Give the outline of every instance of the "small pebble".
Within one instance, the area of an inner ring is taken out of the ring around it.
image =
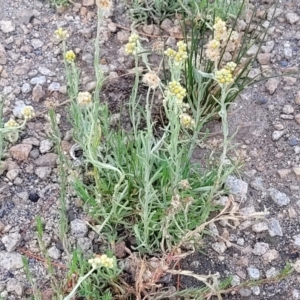
[[[30,193],[28,199],[33,202],[37,202],[39,199],[40,198],[38,194],[36,193]]]
[[[292,146],[297,146],[298,144],[298,140],[294,138],[291,138],[288,142],[289,145]]]

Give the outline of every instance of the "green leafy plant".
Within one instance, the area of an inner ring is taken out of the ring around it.
[[[207,15],[216,15],[223,18],[228,15],[232,16],[236,16],[238,14],[240,5],[243,0],[216,0],[212,1],[208,0],[182,0],[178,1],[166,0],[145,0],[141,1],[137,0],[132,0],[131,3],[132,6],[131,13],[134,21],[138,23],[140,22],[145,23],[154,21],[155,23],[159,24],[166,18],[174,18],[177,14],[185,17],[189,15],[192,10],[194,12],[192,17],[198,17],[204,14]]]

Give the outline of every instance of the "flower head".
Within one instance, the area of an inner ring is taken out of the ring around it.
[[[188,114],[186,113],[182,113],[180,116],[180,123],[184,128],[193,129],[195,126],[195,122],[193,118]]]
[[[25,106],[22,110],[22,114],[26,120],[29,120],[33,118],[34,116],[35,118],[35,114],[34,109],[32,106]]]
[[[191,188],[191,187],[188,180],[186,179],[184,179],[179,182],[179,187],[184,190],[187,190]]]
[[[114,265],[114,259],[112,258],[110,258],[105,254],[101,255],[96,255],[95,258],[89,259],[88,261],[92,266],[95,269],[103,266],[103,267],[111,269]]]
[[[88,92],[79,92],[78,94],[77,101],[80,106],[86,106],[92,103],[92,95]]]
[[[74,61],[76,57],[75,53],[71,50],[70,50],[66,52],[65,57],[65,58],[69,63],[74,62]]]
[[[239,40],[239,33],[236,31],[232,31],[230,36],[230,40],[233,42],[235,42]]]
[[[227,29],[226,24],[221,18],[217,17],[215,21],[215,23],[213,27],[214,29],[214,33],[215,39],[219,40],[223,40],[226,39],[227,35]]]
[[[166,55],[171,58],[174,58],[175,62],[181,62],[188,58],[187,51],[187,44],[182,41],[180,41],[177,43],[178,51],[176,51],[170,48],[168,48],[165,52]]]
[[[4,126],[6,128],[14,128],[19,126],[19,125],[15,120],[11,119],[5,123]]]
[[[169,48],[165,51],[165,55],[166,55],[171,58],[174,58],[176,54],[176,51],[171,48]]]
[[[152,71],[147,73],[143,76],[143,83],[144,83],[150,87],[151,89],[155,89],[159,86],[160,82],[160,78],[157,76],[155,72]]]
[[[112,5],[112,1],[110,0],[96,0],[96,5],[103,10],[109,11],[111,9]]]
[[[179,82],[175,81],[173,81],[168,84],[169,92],[173,95],[177,97],[178,99],[182,100],[186,95],[186,89],[181,86]]]
[[[224,68],[232,73],[233,73],[236,68],[237,64],[233,62],[228,62]]]
[[[225,68],[222,69],[216,72],[215,76],[217,81],[221,84],[228,84],[233,82],[234,81],[233,78],[231,71]]]
[[[214,39],[207,44],[207,48],[205,53],[206,53],[207,58],[212,61],[218,61],[220,57],[220,42],[218,40]]]
[[[131,35],[128,40],[129,41],[125,46],[125,52],[128,54],[135,54],[136,52],[137,42],[139,38],[140,37],[136,34],[135,33],[131,34]]]
[[[55,35],[57,39],[62,40],[66,40],[69,36],[68,32],[65,29],[64,31],[61,27],[56,30],[55,31]]]

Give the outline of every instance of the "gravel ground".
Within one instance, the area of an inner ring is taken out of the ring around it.
[[[63,64],[61,58],[61,49],[53,37],[54,30],[63,25],[70,33],[69,47],[75,49],[82,72],[81,86],[93,90],[95,83],[93,79],[93,41],[96,29],[96,13],[93,0],[83,0],[65,11],[57,12],[43,2],[22,0],[0,2],[0,89],[6,96],[4,115],[7,121],[12,114],[17,118],[23,105],[32,105],[39,115],[27,127],[16,144],[10,147],[5,158],[5,167],[0,174],[0,295],[5,299],[27,299],[30,292],[27,280],[22,269],[21,255],[25,254],[29,259],[29,265],[34,277],[38,278],[38,285],[44,287],[44,299],[52,299],[48,289],[49,281],[43,262],[39,261],[40,253],[34,229],[35,216],[40,215],[43,219],[45,231],[44,239],[50,256],[59,266],[63,275],[66,259],[58,234],[58,202],[59,185],[56,155],[53,150],[53,145],[48,136],[50,125],[45,113],[48,107],[62,104],[58,108],[60,127],[63,133],[63,147],[67,153],[73,144],[66,118],[68,107],[63,105],[67,99]],[[240,174],[229,178],[227,185],[240,203],[241,210],[244,214],[266,210],[270,212],[265,219],[244,221],[235,230],[219,223],[209,229],[217,235],[207,238],[204,251],[206,255],[195,253],[182,262],[181,267],[190,269],[201,274],[207,274],[207,270],[220,272],[222,276],[235,275],[235,283],[248,279],[271,278],[288,262],[299,263],[300,243],[299,211],[300,207],[300,99],[299,78],[290,76],[290,72],[299,72],[300,22],[300,3],[286,0],[279,4],[278,12],[269,32],[268,39],[263,48],[253,72],[261,71],[265,74],[287,74],[257,84],[246,90],[230,111],[230,129],[232,134],[239,128],[235,141],[240,144],[237,154],[245,159],[245,165]],[[101,65],[105,74],[113,80],[104,89],[104,97],[109,103],[111,109],[117,111],[130,92],[128,80],[116,78],[133,68],[133,61],[124,55],[124,46],[130,33],[130,24],[123,1],[117,1],[111,15],[107,15],[102,26],[100,42],[101,46]],[[300,299],[300,275],[296,273],[279,283],[244,289],[229,295],[225,299]],[[68,216],[70,223],[70,241],[73,247],[80,248],[88,254],[97,251],[97,239],[84,222],[86,217],[82,211],[81,203],[71,192],[68,201]],[[273,0],[261,1],[259,12],[260,16],[267,9],[271,16]],[[172,35],[166,43],[174,44],[174,26],[170,23],[163,33]],[[156,35],[158,29],[154,26],[144,26],[143,33]],[[182,285],[197,286],[198,282],[182,278]],[[219,131],[221,126],[217,123],[212,130]],[[151,45],[156,41],[149,38],[147,42]]]

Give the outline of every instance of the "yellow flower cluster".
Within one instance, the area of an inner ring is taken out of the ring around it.
[[[193,129],[195,126],[195,122],[193,118],[188,114],[187,113],[183,113],[179,116],[180,120],[180,124],[185,128],[189,129]]]
[[[133,33],[129,38],[128,42],[125,46],[125,52],[128,54],[135,54],[136,52],[137,42],[139,38],[139,36],[137,34]]]
[[[22,114],[26,120],[29,120],[33,118],[34,116],[35,118],[35,114],[34,109],[32,106],[25,106],[22,110]]]
[[[186,95],[186,89],[181,86],[179,82],[175,81],[173,81],[169,83],[168,86],[170,93],[175,96],[180,100],[182,100]]]
[[[92,95],[88,92],[79,92],[78,94],[77,101],[80,106],[86,106],[92,103]]]
[[[232,73],[233,73],[237,66],[237,64],[233,62],[228,62],[224,68]]]
[[[95,269],[103,266],[103,267],[111,269],[114,267],[114,259],[112,258],[110,258],[105,254],[102,255],[98,255],[94,258],[88,260],[88,261],[92,266]]]
[[[4,126],[6,128],[11,128],[18,127],[19,125],[15,120],[11,119],[5,123]]]
[[[66,40],[69,36],[68,32],[65,29],[64,31],[61,27],[56,30],[55,31],[55,35],[57,39],[62,40]]]
[[[232,73],[228,70],[224,68],[216,72],[215,76],[217,81],[221,84],[228,84],[233,82],[233,78]]]
[[[188,58],[187,51],[187,44],[182,41],[180,41],[177,43],[178,51],[172,50],[174,49],[168,48],[165,52],[165,54],[169,57],[174,59],[176,63],[177,62],[181,62]]]
[[[66,52],[65,57],[65,58],[69,63],[74,62],[74,61],[76,57],[75,53],[71,50],[70,50]]]

